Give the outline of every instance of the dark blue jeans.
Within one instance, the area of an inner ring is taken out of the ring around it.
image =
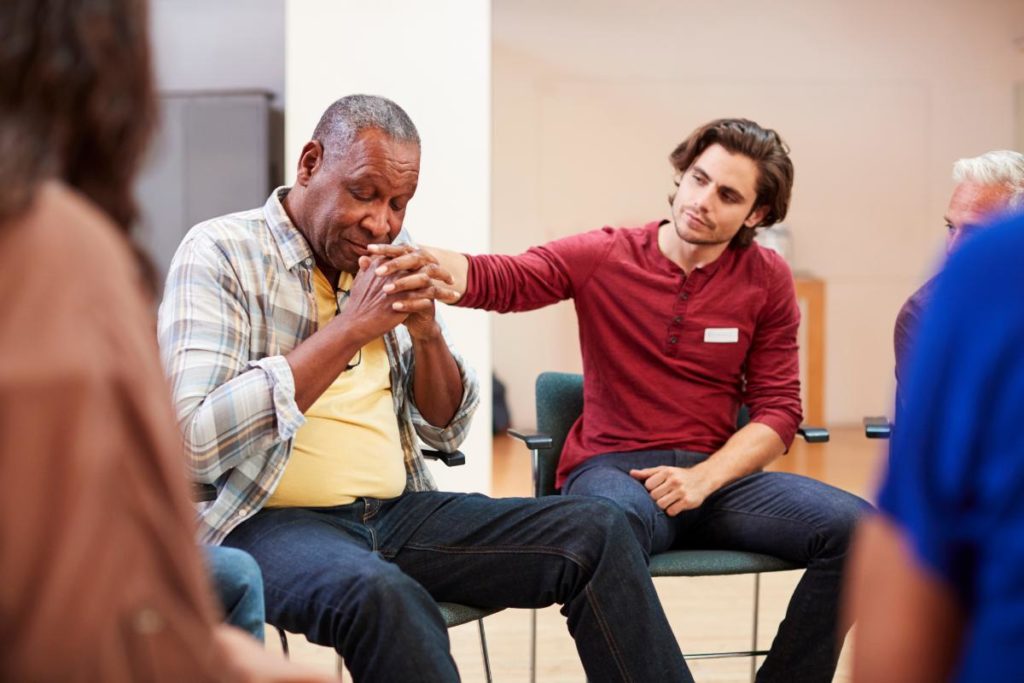
[[[849,493],[808,478],[790,474],[761,472],[739,479],[709,496],[701,507],[670,517],[658,508],[643,484],[629,476],[629,469],[662,466],[690,467],[709,457],[705,454],[680,451],[648,451],[606,454],[589,459],[573,470],[563,486],[563,493],[601,497],[614,502],[623,509],[646,555],[681,548],[730,549],[769,554],[807,567],[793,595],[766,660],[758,672],[757,680],[793,683],[832,681],[843,634],[838,633],[838,605],[843,569],[850,538],[858,518],[869,506],[865,501]]]
[[[385,501],[370,498],[334,508],[264,509],[232,531],[224,543],[252,553],[263,571],[268,621],[287,630],[304,633],[311,642],[335,647],[345,660],[356,681],[458,681],[457,667],[450,656],[448,634],[435,602],[448,601],[483,607],[542,607],[559,602],[590,681],[692,681],[651,582],[643,554],[622,512],[615,506],[595,498],[493,499],[474,494],[415,492]]]

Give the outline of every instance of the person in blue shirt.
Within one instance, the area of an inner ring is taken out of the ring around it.
[[[925,312],[915,346],[911,349],[904,407],[899,407],[888,469],[878,499],[880,513],[864,522],[855,543],[848,600],[859,626],[854,657],[854,681],[1020,681],[1019,653],[1024,649],[1024,429],[1024,227],[1024,213],[977,234],[952,256],[937,280],[936,296]]]

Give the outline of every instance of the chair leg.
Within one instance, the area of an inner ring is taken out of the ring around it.
[[[279,627],[275,627],[278,633],[283,654],[286,659],[290,658],[289,657],[289,650],[288,643],[285,631]]]
[[[487,683],[492,683],[492,676],[486,639],[483,619],[479,619],[478,623],[483,659],[485,674],[485,679]]]
[[[760,578],[760,573],[755,573],[754,578],[753,622],[752,627],[752,637],[751,652],[756,653],[758,650],[758,632],[759,610]],[[757,663],[757,655],[752,653],[750,664],[750,682],[754,683],[756,675]]]
[[[530,683],[536,683],[537,637],[537,609],[531,609],[531,626],[530,649]]]

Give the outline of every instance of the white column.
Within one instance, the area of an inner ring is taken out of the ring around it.
[[[489,0],[377,0],[370,2],[327,0],[288,0],[286,7],[285,75],[286,135],[286,180],[293,181],[299,153],[324,109],[339,96],[356,93],[379,94],[394,100],[410,114],[422,138],[422,157],[418,191],[407,211],[406,226],[417,241],[475,253],[490,251],[490,152],[491,50],[490,4]],[[477,370],[483,394],[470,436],[463,446],[468,465],[450,470],[438,464],[432,467],[441,489],[491,492],[491,360],[490,327],[485,313],[440,307],[465,360]]]

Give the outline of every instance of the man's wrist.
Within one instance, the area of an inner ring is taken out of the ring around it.
[[[421,329],[419,326],[407,328],[414,344],[426,344],[435,343],[439,341],[443,341],[443,335],[440,326],[436,321],[432,321],[429,326],[425,326]]]
[[[699,481],[703,483],[704,489],[703,493],[705,497],[709,496],[723,486],[725,482],[721,478],[719,470],[709,458],[693,466],[692,471],[698,475]]]

